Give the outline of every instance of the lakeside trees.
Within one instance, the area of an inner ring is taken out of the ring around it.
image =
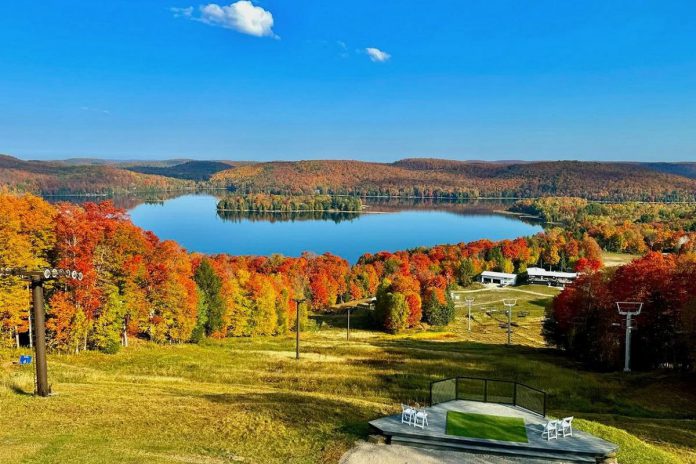
[[[596,240],[601,247],[608,251],[638,254],[643,254],[649,251],[682,252],[696,251],[696,205],[692,203],[639,203],[635,202],[617,203],[602,203],[592,202],[579,198],[541,198],[534,200],[521,200],[514,205],[512,210],[540,217],[547,222],[560,225],[577,236],[586,234]]]
[[[263,213],[270,212],[315,212],[319,211],[358,212],[362,210],[362,202],[359,197],[351,196],[309,195],[292,196],[282,195],[251,194],[247,195],[229,195],[218,202],[217,207],[218,211],[243,211]]]

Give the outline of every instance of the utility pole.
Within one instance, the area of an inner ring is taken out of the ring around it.
[[[631,341],[632,330],[634,329],[636,325],[635,320],[633,320],[633,316],[638,316],[641,312],[643,304],[642,302],[616,302],[617,307],[619,314],[626,317],[625,324],[625,349],[624,372],[631,372],[630,365]]]
[[[301,304],[307,299],[303,298],[297,298],[292,300],[296,302],[296,359],[299,360],[300,358],[300,324],[301,308]]]
[[[471,332],[471,311],[474,300],[474,298],[472,297],[467,297],[466,296],[465,301],[468,307],[468,331]]]
[[[29,282],[32,295],[33,327],[35,331],[33,340],[35,348],[36,392],[37,396],[46,397],[50,395],[50,387],[48,383],[46,348],[45,315],[44,306],[44,290],[43,285],[45,281],[56,279],[60,277],[66,277],[82,281],[83,275],[74,270],[58,269],[47,269],[34,271],[30,271],[20,268],[0,268],[0,277],[8,277],[13,276]]]
[[[512,309],[516,304],[516,299],[504,299],[503,302],[507,309],[508,322],[507,323],[507,345],[511,345],[511,321]]]

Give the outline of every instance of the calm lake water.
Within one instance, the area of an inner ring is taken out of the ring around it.
[[[133,222],[144,229],[153,231],[159,238],[175,240],[187,249],[209,254],[226,253],[237,255],[261,255],[282,254],[288,256],[299,256],[304,250],[318,253],[330,252],[354,263],[365,252],[391,251],[426,246],[464,242],[485,238],[497,240],[535,234],[542,230],[540,226],[522,221],[515,218],[491,213],[483,213],[479,210],[472,212],[449,205],[444,207],[416,205],[411,209],[407,206],[381,208],[380,203],[368,204],[370,211],[389,211],[384,213],[376,213],[305,216],[297,215],[293,217],[278,215],[253,216],[238,214],[222,218],[216,211],[217,197],[210,195],[187,195],[157,203],[142,203],[129,210]]]

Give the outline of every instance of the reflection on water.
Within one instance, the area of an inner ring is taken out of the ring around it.
[[[277,212],[254,212],[246,211],[218,210],[217,215],[225,221],[234,222],[238,223],[247,220],[253,222],[261,221],[275,223],[273,222],[318,221],[331,221],[337,224],[346,221],[351,221],[357,219],[361,213],[357,212],[337,212],[315,211]]]

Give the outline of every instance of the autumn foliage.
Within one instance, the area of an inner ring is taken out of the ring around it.
[[[467,285],[483,270],[522,272],[531,264],[562,269],[573,268],[594,269],[600,265],[599,246],[586,235],[578,238],[557,228],[535,236],[497,242],[482,240],[470,243],[364,255],[354,266],[338,256],[305,254],[298,257],[271,257],[190,254],[173,241],[164,241],[134,225],[125,212],[109,202],[81,205],[62,203],[53,206],[32,195],[18,196],[0,191],[0,237],[6,245],[0,252],[0,266],[32,267],[55,266],[76,269],[85,275],[82,281],[60,281],[47,287],[48,321],[52,348],[72,353],[91,348],[113,353],[132,336],[163,343],[198,341],[203,337],[278,335],[294,329],[297,311],[297,300],[306,300],[307,310],[326,311],[337,303],[377,296],[377,320],[380,327],[393,332],[426,324],[445,325],[453,319],[454,311],[449,290],[454,284]],[[22,283],[3,280],[1,326],[4,341],[27,331],[29,295]]]
[[[642,313],[636,317],[637,328],[633,331],[632,354],[632,367],[639,369],[669,367],[694,370],[696,359],[696,288],[693,284],[696,274],[696,260],[693,255],[664,254],[652,252],[640,259],[619,268],[586,274],[554,299],[545,328],[545,336],[549,342],[565,349],[572,356],[594,367],[604,369],[616,369],[623,365],[625,329],[622,325],[624,320],[618,313],[616,302],[621,301],[643,302]]]

